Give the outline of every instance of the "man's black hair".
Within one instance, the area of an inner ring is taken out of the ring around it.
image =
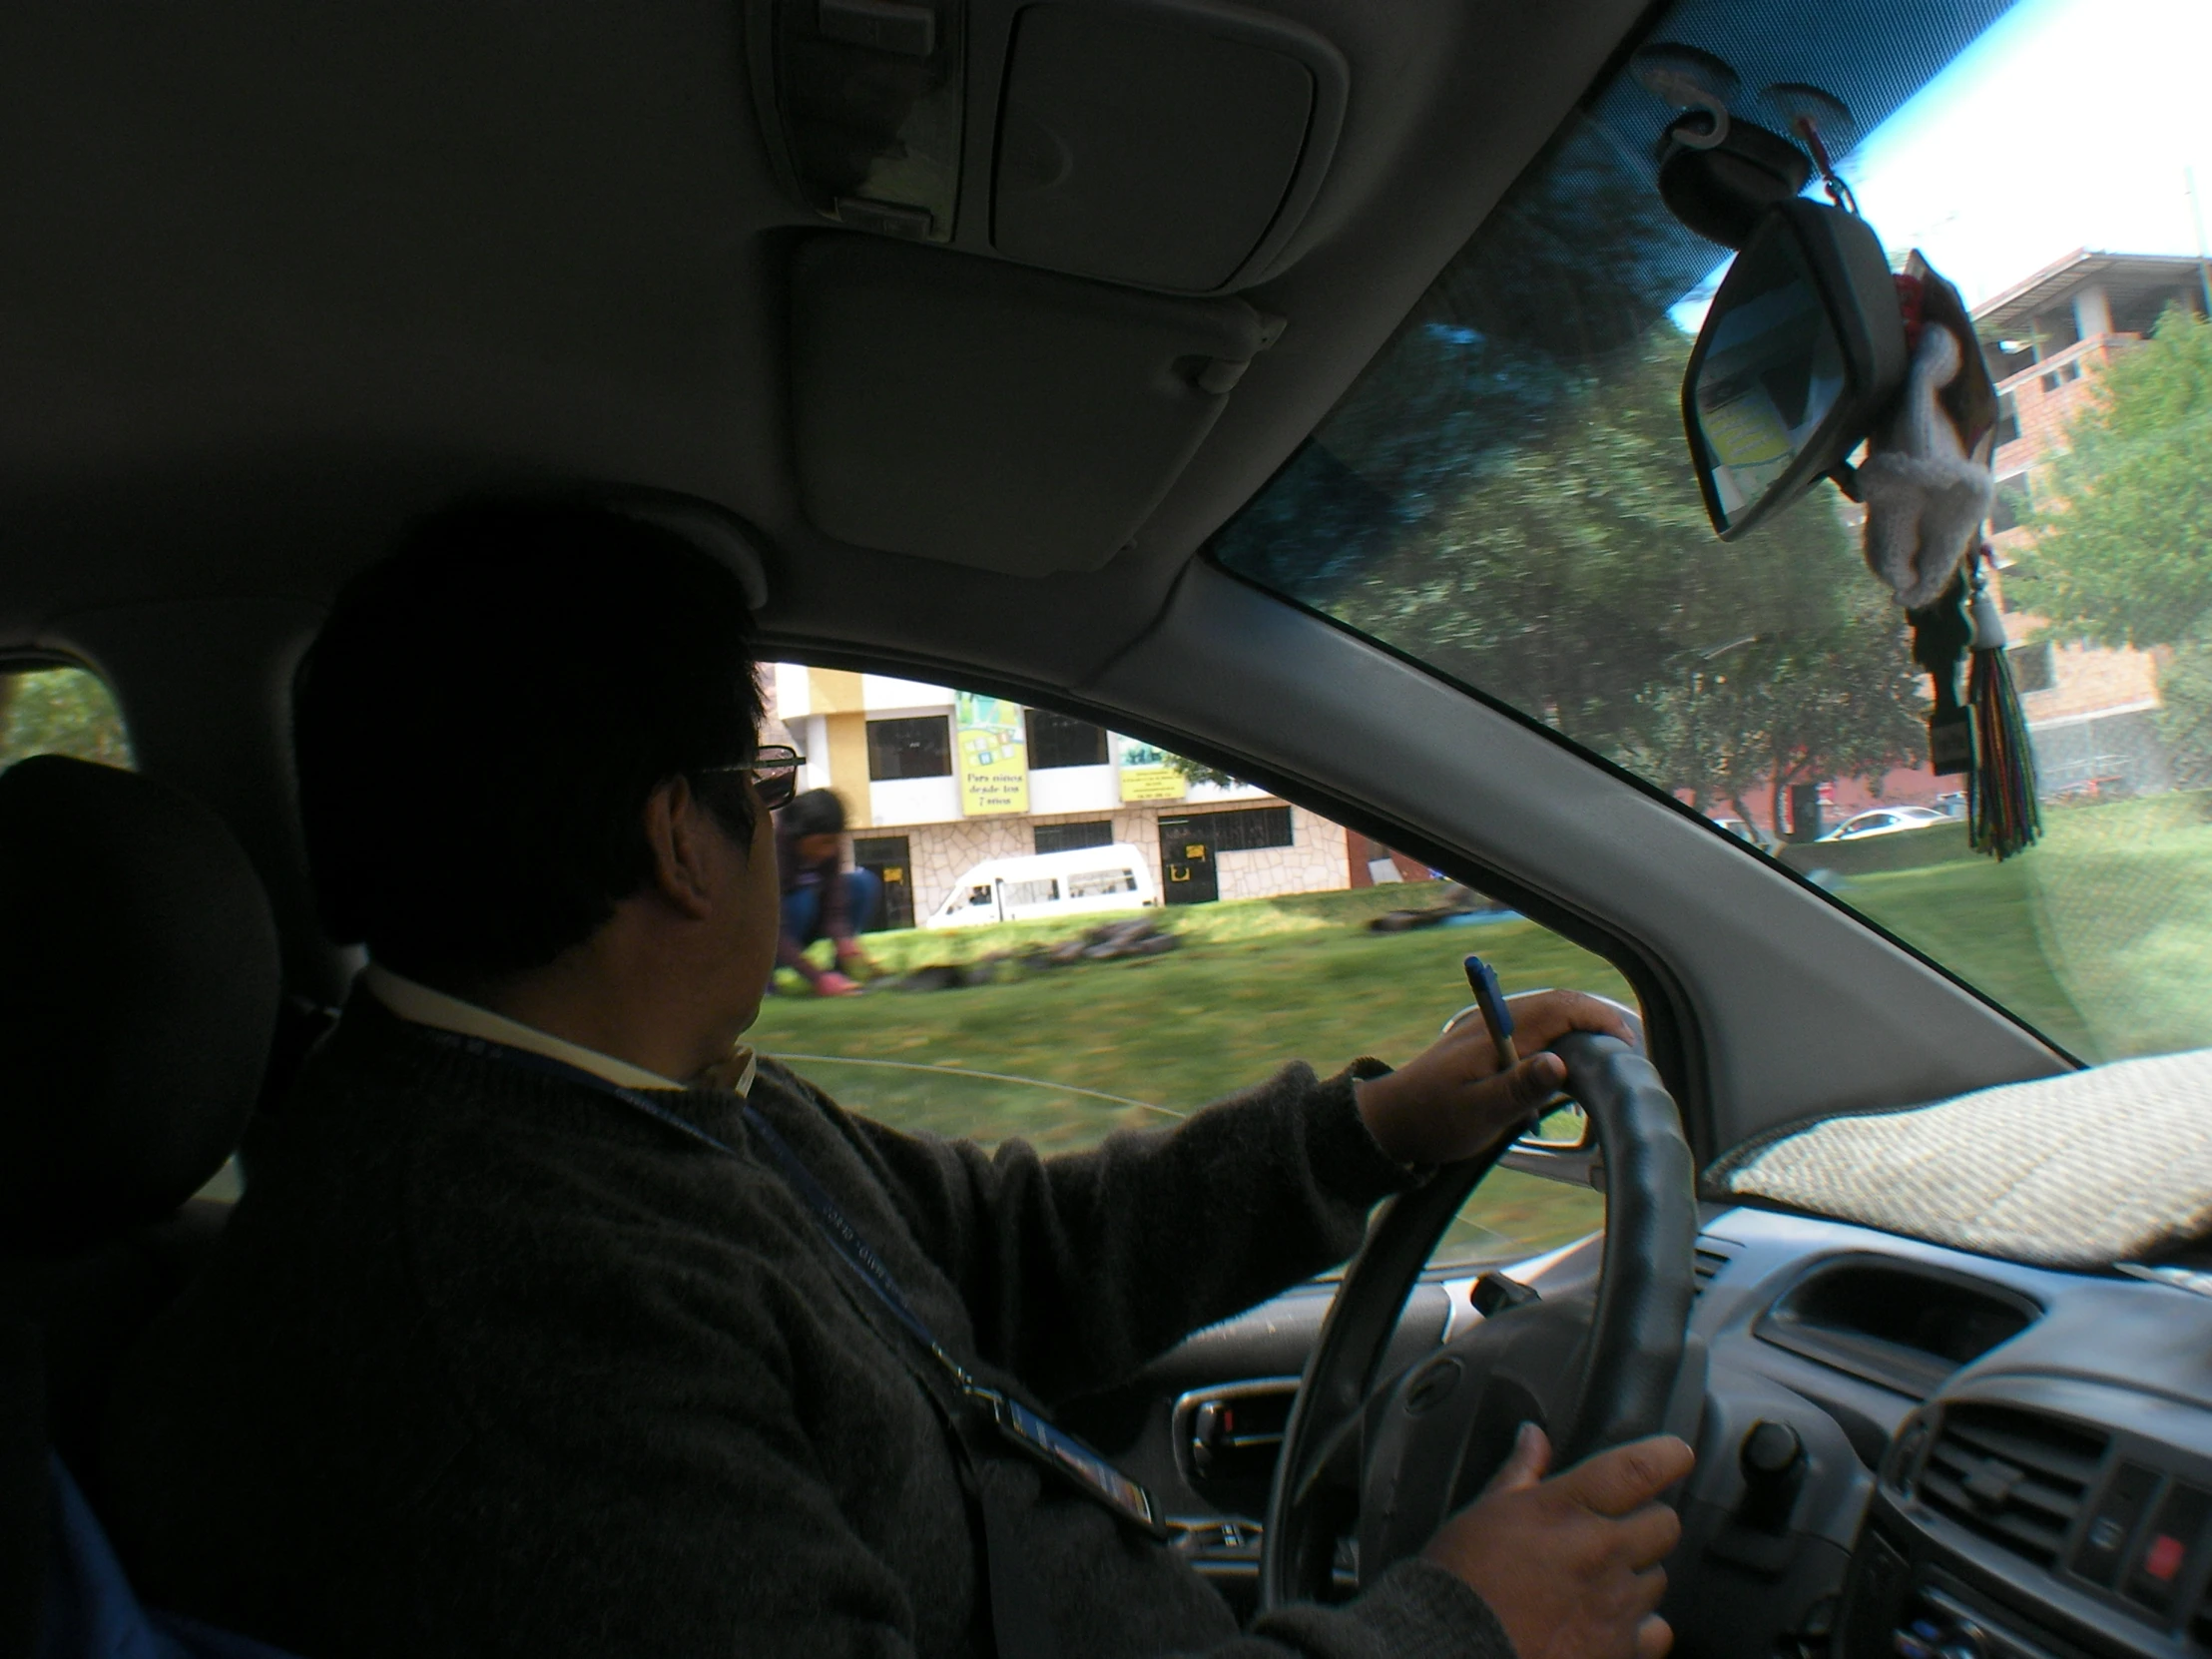
[[[399,972],[449,987],[503,977],[544,964],[597,929],[652,873],[642,808],[657,786],[686,775],[732,833],[750,844],[754,809],[741,775],[707,771],[753,761],[762,711],[750,612],[738,577],[676,534],[599,506],[568,502],[501,502],[453,508],[419,525],[394,555],[348,583],[301,668],[295,687],[295,744],[303,825],[324,925],[338,942],[365,941],[373,958]]]
[[[798,795],[781,815],[781,827],[788,835],[804,836],[822,833],[837,833],[845,830],[846,818],[842,800],[829,789],[817,789]]]

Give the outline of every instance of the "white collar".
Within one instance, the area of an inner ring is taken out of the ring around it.
[[[630,1063],[562,1039],[372,963],[362,970],[361,984],[393,1014],[405,1020],[539,1054],[584,1071],[625,1089],[683,1090],[684,1084]],[[750,1047],[740,1047],[733,1055],[736,1067],[716,1067],[718,1073],[734,1068],[738,1074],[730,1086],[741,1096],[748,1094],[757,1073],[757,1058]]]

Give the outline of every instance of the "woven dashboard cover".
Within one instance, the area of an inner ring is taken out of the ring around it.
[[[2082,1268],[2147,1260],[2212,1235],[2212,1049],[2100,1066],[2050,1079],[2000,1086],[1915,1109],[1840,1116],[1753,1140],[1714,1163],[1704,1180],[1707,1197],[1769,1202],[1980,1254],[2051,1267]]]

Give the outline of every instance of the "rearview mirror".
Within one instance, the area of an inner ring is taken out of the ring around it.
[[[1716,293],[1689,360],[1681,397],[1689,443],[1710,518],[1722,539],[1734,539],[1841,467],[1895,397],[1905,380],[1909,355],[1894,278],[1879,239],[1862,219],[1833,207],[1794,197],[1772,207],[1758,224]]]
[[[1582,1149],[1589,1137],[1589,1120],[1582,1106],[1574,1100],[1562,1096],[1551,1104],[1545,1111],[1515,1142],[1519,1147],[1558,1150]]]

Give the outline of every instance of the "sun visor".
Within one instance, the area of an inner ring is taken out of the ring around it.
[[[1194,454],[1252,358],[1281,326],[1237,298],[1187,298],[1123,289],[922,246],[853,235],[827,235],[801,244],[792,269],[792,401],[796,466],[805,510],[818,529],[851,544],[1021,575],[1098,568],[1126,546]]]

